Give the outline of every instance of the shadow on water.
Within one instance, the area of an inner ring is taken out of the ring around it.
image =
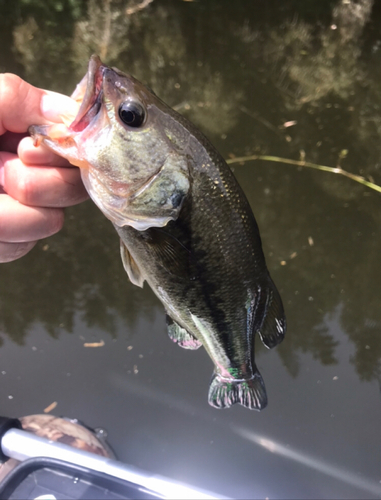
[[[76,312],[89,327],[97,326],[114,337],[116,334],[118,317],[131,328],[136,322],[140,314],[148,318],[153,317],[153,309],[159,304],[149,291],[144,294],[130,283],[126,277],[119,256],[119,246],[118,239],[113,228],[104,217],[99,215],[89,201],[78,208],[66,211],[68,222],[60,235],[40,243],[35,251],[30,253],[25,259],[2,266],[0,289],[1,300],[0,304],[1,330],[19,344],[23,344],[29,328],[36,322],[40,322],[53,337],[58,338],[60,331],[72,332]],[[93,224],[97,226],[96,232],[100,237],[94,237]]]

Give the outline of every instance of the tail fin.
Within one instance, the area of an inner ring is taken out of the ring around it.
[[[267,398],[266,391],[262,377],[257,370],[252,379],[246,380],[228,380],[224,379],[217,374],[213,374],[209,389],[208,401],[211,406],[219,409],[224,408],[228,408],[237,402],[247,408],[260,411],[267,406]]]
[[[269,278],[269,285],[265,294],[261,294],[260,302],[257,311],[263,319],[261,326],[254,326],[259,335],[264,345],[268,348],[272,348],[279,344],[283,340],[286,330],[286,321],[282,301],[278,291],[274,283]]]

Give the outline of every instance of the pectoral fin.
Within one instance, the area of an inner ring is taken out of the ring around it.
[[[141,273],[139,268],[125,245],[121,239],[120,242],[120,251],[123,265],[128,275],[131,282],[137,286],[142,287],[144,282],[144,278]]]
[[[145,232],[147,241],[154,254],[155,259],[169,274],[189,280],[195,279],[195,266],[193,265],[192,254],[179,240],[164,229],[160,228],[151,228]]]
[[[169,336],[173,342],[177,343],[181,347],[186,349],[195,350],[202,346],[202,343],[194,336],[182,327],[176,322],[167,314],[166,320],[167,318],[168,332]]]

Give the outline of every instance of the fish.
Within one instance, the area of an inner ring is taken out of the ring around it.
[[[283,340],[286,330],[286,319],[280,295],[267,269],[258,226],[247,198],[224,159],[196,126],[163,102],[154,92],[130,75],[103,63],[96,54],[90,58],[87,73],[71,96],[81,104],[76,117],[62,119],[65,123],[30,127],[30,133],[36,145],[41,143],[80,168],[82,180],[91,198],[114,226],[120,238],[120,251],[123,264],[131,282],[141,288],[146,281],[166,309],[169,338],[183,348],[193,350],[204,347],[214,364],[208,395],[209,404],[216,408],[227,408],[237,403],[249,409],[262,410],[267,404],[267,395],[263,379],[255,363],[255,337],[257,333],[266,348],[273,348]]]

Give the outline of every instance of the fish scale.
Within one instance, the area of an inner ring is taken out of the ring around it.
[[[254,343],[257,332],[268,349],[283,341],[286,324],[281,298],[267,270],[258,228],[248,201],[225,161],[199,130],[185,118],[169,107],[147,88],[131,76],[104,65],[96,55],[90,59],[88,75],[76,89],[76,97],[83,95],[80,112],[66,133],[70,140],[60,141],[56,132],[50,136],[51,126],[35,126],[30,130],[36,139],[80,168],[84,183],[92,199],[113,223],[121,241],[121,254],[125,270],[133,283],[140,286],[146,281],[164,305],[168,318],[168,332],[171,339],[182,347],[193,350],[204,346],[215,366],[209,389],[208,402],[216,408],[226,408],[238,403],[248,408],[259,410],[267,405],[267,397],[264,383],[255,363]]]

